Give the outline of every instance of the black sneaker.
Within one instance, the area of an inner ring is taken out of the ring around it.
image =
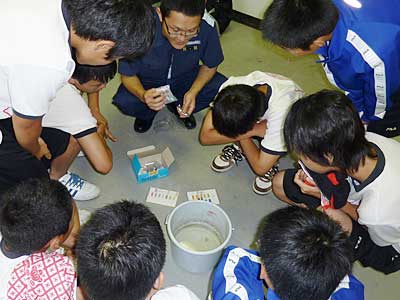
[[[177,110],[177,108],[175,104],[171,103],[166,105],[168,110],[174,114],[180,122],[182,122],[187,129],[194,129],[196,126],[196,121],[193,115],[189,115],[191,116],[185,118],[181,118]]]
[[[151,128],[154,118],[148,119],[144,119],[136,118],[134,124],[134,130],[139,133],[143,133],[148,131]]]

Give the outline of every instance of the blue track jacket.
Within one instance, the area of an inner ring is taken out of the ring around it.
[[[359,112],[364,121],[380,120],[391,107],[394,93],[399,92],[400,84],[400,0],[333,0],[339,11],[339,20],[333,32],[331,41],[315,53],[319,54],[328,78],[331,82],[346,92]],[[358,4],[359,8],[350,5],[351,2]]]

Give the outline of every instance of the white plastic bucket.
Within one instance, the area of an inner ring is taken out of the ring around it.
[[[222,251],[230,240],[232,232],[232,224],[227,214],[217,205],[212,203],[200,201],[188,201],[181,204],[174,209],[166,219],[167,231],[169,237],[171,241],[171,249],[173,257],[176,263],[184,269],[193,273],[200,273],[209,271],[216,265],[222,253]],[[212,227],[219,236],[220,244],[213,249],[206,251],[195,251],[182,246],[176,237],[177,232],[182,228],[192,223],[199,223],[206,224]]]

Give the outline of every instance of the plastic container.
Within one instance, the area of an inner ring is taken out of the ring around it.
[[[192,273],[201,273],[209,271],[216,265],[224,249],[230,240],[232,232],[232,224],[227,214],[217,205],[212,203],[200,201],[189,201],[181,204],[174,209],[166,219],[167,231],[169,237],[171,241],[171,247],[172,255],[176,263],[184,269]]]

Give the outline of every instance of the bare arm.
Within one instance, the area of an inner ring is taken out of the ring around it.
[[[12,117],[13,126],[17,141],[25,150],[31,153],[39,159],[45,156],[50,159],[51,155],[46,144],[41,140],[40,136],[42,129],[42,124],[41,126],[42,118],[32,119],[28,119],[22,118],[14,114]]]
[[[224,144],[232,142],[239,141],[243,139],[247,139],[254,136],[264,136],[266,128],[266,123],[264,122],[255,125],[254,128],[246,133],[235,138],[231,138],[223,135],[218,132],[213,126],[212,117],[212,113],[210,109],[204,118],[202,127],[200,131],[199,138],[201,144],[205,145],[220,144]]]
[[[256,174],[261,176],[263,175],[274,166],[275,163],[279,160],[280,156],[278,155],[273,155],[265,152],[258,148],[257,146],[251,138],[247,138],[249,139],[244,139],[240,140],[240,145],[250,165]]]
[[[100,110],[99,99],[99,92],[96,92],[92,93],[88,93],[88,105],[93,116],[96,120],[97,122],[98,130],[97,130],[100,135],[105,138],[109,138],[111,141],[116,142],[117,140],[115,136],[112,133],[109,128],[108,121],[101,112]]]

